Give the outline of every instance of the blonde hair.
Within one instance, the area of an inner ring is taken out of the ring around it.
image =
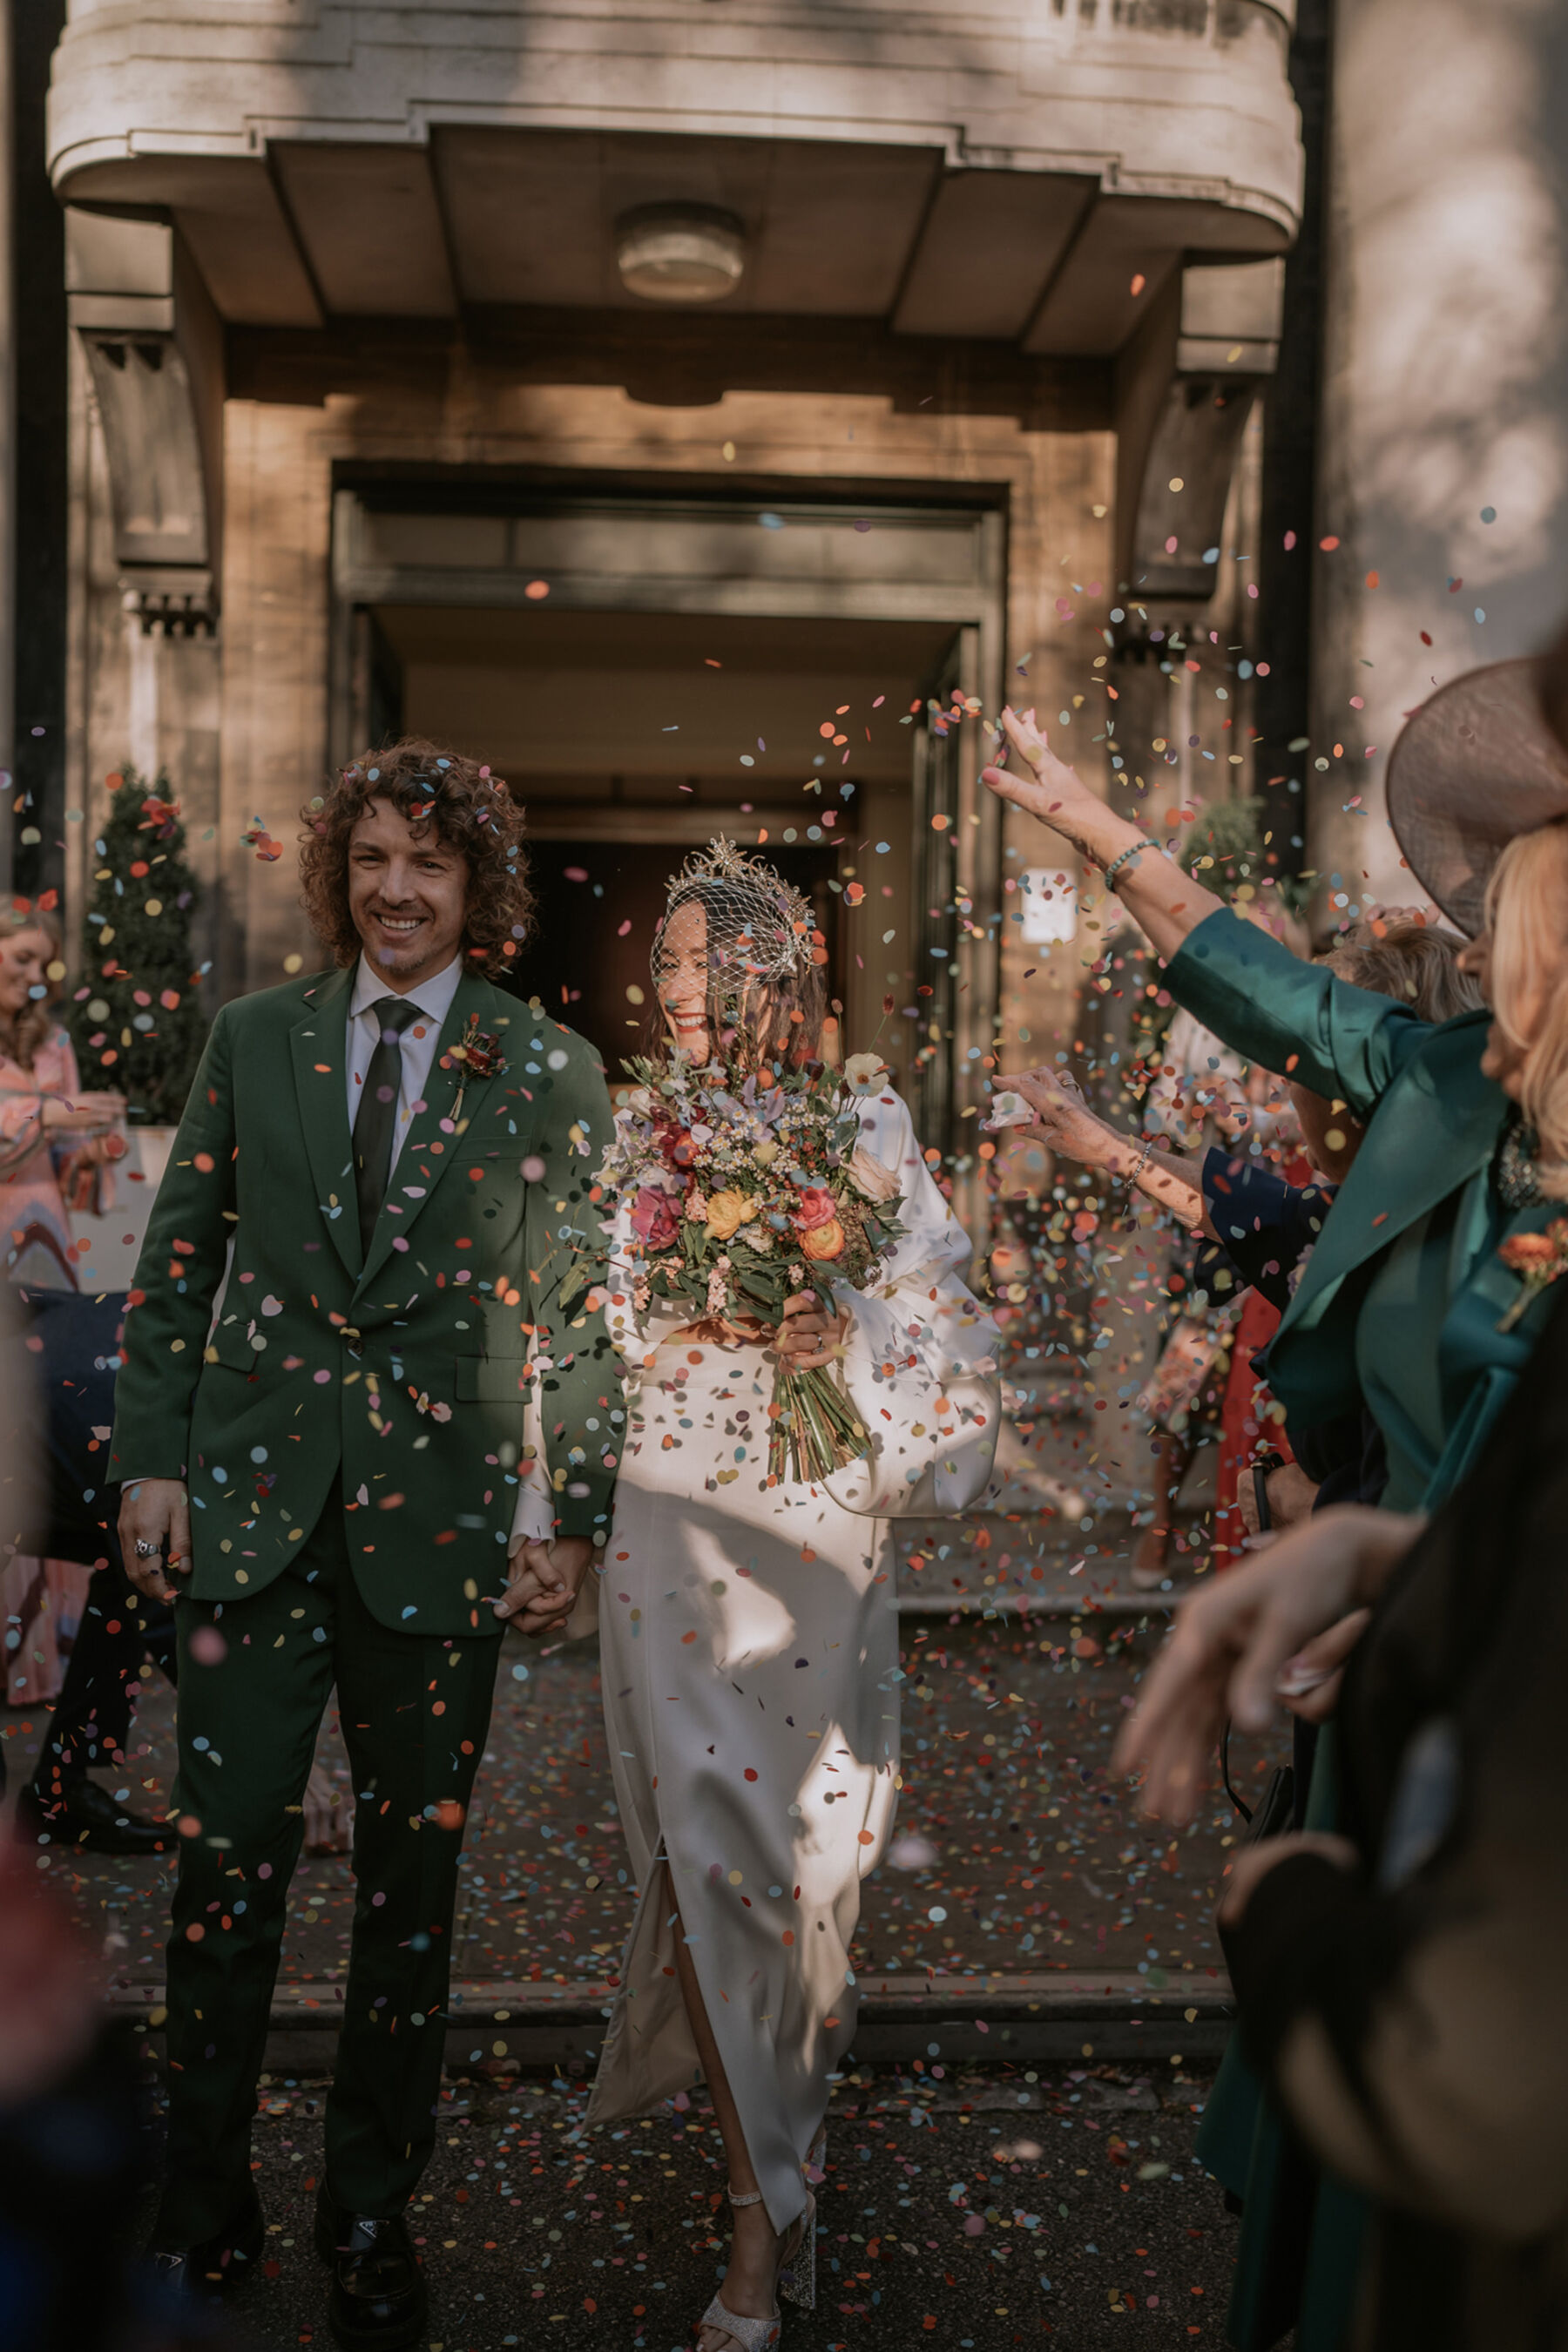
[[[52,1008],[59,991],[56,984],[43,1000],[31,1000],[12,1017],[0,1013],[0,1055],[30,1074],[38,1049],[57,1024]],[[14,904],[0,910],[0,940],[19,937],[35,931],[48,938],[53,951],[49,961],[59,961],[63,955],[63,934],[58,919],[50,912]]]
[[[1519,1097],[1521,1111],[1539,1139],[1539,1159],[1545,1165],[1568,1164],[1568,825],[1555,822],[1511,841],[1500,855],[1487,888],[1486,917],[1491,938],[1489,1003],[1500,1029],[1521,1055]]]

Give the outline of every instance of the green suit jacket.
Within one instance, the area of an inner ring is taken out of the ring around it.
[[[1488,1166],[1510,1107],[1501,1088],[1479,1067],[1489,1017],[1483,1010],[1435,1028],[1396,1001],[1357,988],[1296,957],[1262,930],[1221,909],[1192,932],[1169,966],[1171,993],[1228,1045],[1262,1066],[1344,1103],[1368,1129],[1268,1352],[1269,1382],[1289,1413],[1307,1423],[1329,1420],[1359,1403],[1356,1326],[1368,1269],[1392,1242]],[[1495,1322],[1518,1292],[1517,1279],[1489,1254],[1457,1306],[1471,1323],[1464,1395],[1447,1400],[1448,1430],[1465,1423],[1462,1452],[1473,1452],[1468,1423],[1480,1409],[1475,1377],[1495,1404],[1499,1381],[1528,1356],[1538,1326],[1533,1309],[1513,1334],[1497,1334]]]
[[[594,1179],[612,1129],[600,1065],[584,1040],[465,971],[441,1033],[423,1108],[411,1121],[368,1252],[362,1251],[346,1102],[345,1043],[353,972],[337,971],[230,1003],[219,1013],[190,1096],[138,1265],[117,1389],[111,1476],[185,1478],[192,1501],[192,1591],[206,1600],[237,1600],[268,1584],[304,1541],[340,1478],[356,1580],[380,1622],[438,1638],[500,1629],[485,1601],[502,1588],[530,1380],[535,1381],[559,1533],[605,1536],[624,1423],[620,1380],[599,1311],[586,1304],[605,1246]],[[498,1039],[505,1067],[466,1082],[449,1050],[473,1022]]]

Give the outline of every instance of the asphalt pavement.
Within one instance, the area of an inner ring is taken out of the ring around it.
[[[1192,2140],[1208,2080],[1175,2064],[1152,2075],[1089,2065],[1069,2070],[858,2071],[837,2085],[830,2112],[826,2180],[819,2195],[817,2306],[809,2315],[787,2309],[784,2352],[904,2352],[927,2342],[945,2352],[997,2352],[1051,2340],[1066,2352],[1222,2345],[1235,2237],[1218,2189],[1192,2161]],[[558,2347],[569,2352],[681,2352],[722,2273],[724,2171],[710,2114],[698,2104],[578,2141],[573,2133],[584,2099],[577,2087],[478,2079],[450,2083],[414,2221],[432,2298],[428,2352],[502,2352],[502,2347]],[[270,2078],[255,2140],[268,2237],[263,2274],[247,2289],[236,2315],[245,2343],[271,2351],[329,2344],[323,2271],[311,2252],[310,2212],[321,2159],[321,2080]]]

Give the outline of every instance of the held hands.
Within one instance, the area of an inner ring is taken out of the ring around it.
[[[851,1322],[847,1310],[841,1310],[835,1318],[826,1310],[814,1290],[805,1289],[786,1300],[774,1341],[775,1351],[788,1371],[817,1369],[832,1361],[842,1346]]]
[[[509,1549],[509,1580],[506,1593],[492,1604],[497,1618],[513,1622],[524,1633],[535,1639],[564,1625],[573,1610],[595,1554],[590,1537],[563,1537],[543,1542],[515,1537]]]
[[[133,1585],[144,1597],[160,1601],[174,1601],[180,1591],[170,1572],[187,1577],[191,1567],[189,1506],[184,1484],[177,1480],[155,1478],[128,1481],[122,1488],[118,1530],[126,1570]]]

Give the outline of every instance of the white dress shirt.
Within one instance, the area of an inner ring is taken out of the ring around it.
[[[391,1166],[395,1167],[412,1117],[423,1102],[441,1032],[463,973],[460,957],[439,972],[423,981],[406,995],[426,1017],[411,1024],[400,1038],[402,1072],[397,1118],[392,1143]],[[371,1059],[381,1036],[380,1021],[371,1009],[384,997],[396,995],[363,953],[356,968],[348,1016],[345,1058],[348,1119],[352,1134]]]

